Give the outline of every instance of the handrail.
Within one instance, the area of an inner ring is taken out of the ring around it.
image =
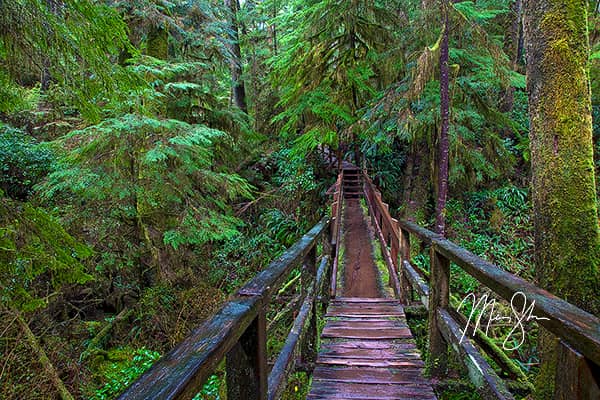
[[[450,262],[453,262],[495,293],[515,305],[516,309],[522,309],[525,297],[528,305],[535,301],[534,315],[548,319],[537,321],[561,340],[560,355],[572,364],[577,372],[570,374],[558,371],[556,378],[557,393],[571,393],[570,398],[593,398],[592,390],[584,388],[594,384],[597,391],[598,383],[591,370],[590,362],[600,369],[600,319],[559,298],[527,281],[504,270],[459,246],[439,235],[409,221],[393,219],[379,192],[364,171],[365,195],[382,247],[393,249],[394,241],[399,248],[398,256],[385,261],[392,266],[400,282],[400,299],[408,303],[412,297],[413,290],[417,292],[421,302],[428,308],[429,330],[429,349],[432,375],[443,376],[446,350],[449,344],[462,354],[462,358],[485,398],[513,399],[501,380],[469,340],[461,340],[462,333],[457,327],[461,325],[448,313],[450,296],[449,290]],[[430,247],[431,271],[429,284],[425,283],[410,262],[410,238],[411,234]],[[392,236],[392,242],[386,239],[386,235]],[[523,292],[524,297],[514,295]]]
[[[329,288],[331,298],[335,298],[337,289],[337,279],[340,244],[339,246],[341,228],[342,212],[344,191],[343,190],[343,171],[340,171],[335,185],[336,189],[334,193],[331,211],[331,215],[332,219],[331,224],[331,229],[332,243],[335,247],[335,251],[333,255],[332,271],[331,275],[330,290]]]
[[[203,384],[222,360],[226,359],[228,399],[258,399],[275,398],[273,393],[281,392],[283,386],[280,368],[288,370],[294,361],[292,355],[298,352],[299,333],[297,329],[306,327],[306,321],[310,319],[311,334],[316,336],[316,301],[326,300],[327,296],[321,296],[323,281],[327,278],[326,270],[329,265],[330,254],[324,254],[318,272],[316,266],[318,240],[324,238],[323,252],[327,253],[331,247],[328,229],[330,222],[325,216],[306,234],[278,258],[235,293],[212,318],[193,330],[191,334],[157,362],[122,394],[118,399],[192,399],[201,388]],[[294,268],[301,263],[311,278],[310,285],[299,315],[276,364],[278,369],[272,368],[271,377],[267,377],[266,330],[266,311],[271,295],[277,291]],[[316,352],[303,345],[303,352]],[[267,387],[270,380],[275,387]],[[310,343],[316,342],[316,338],[311,338]]]

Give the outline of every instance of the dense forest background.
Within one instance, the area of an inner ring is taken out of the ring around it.
[[[335,180],[337,158],[364,164],[396,214],[430,227],[435,226],[439,135],[448,121],[448,197],[445,209],[445,235],[467,249],[520,276],[536,282],[531,185],[531,161],[522,0],[484,0],[440,3],[432,0],[263,0],[182,0],[86,1],[64,0],[18,0],[0,3],[0,318],[0,399],[68,398],[112,399],[145,369],[218,308],[224,299],[298,238],[327,211],[327,190]],[[588,1],[594,157],[600,156],[600,39],[598,1]],[[540,357],[534,344],[510,353],[526,373],[535,373]],[[464,275],[452,290],[463,293],[477,289],[475,280]],[[447,97],[439,88],[447,39]],[[206,398],[218,396],[218,376],[206,387]]]

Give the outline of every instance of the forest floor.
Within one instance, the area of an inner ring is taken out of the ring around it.
[[[366,221],[358,199],[345,199],[343,232],[345,252],[343,267],[344,269],[344,282],[343,297],[350,297],[375,298],[383,297],[378,285],[379,277],[372,250],[371,237],[368,232],[368,226]]]

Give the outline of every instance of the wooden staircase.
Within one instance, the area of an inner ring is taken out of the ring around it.
[[[331,302],[326,315],[326,324],[322,332],[320,350],[313,376],[311,389],[307,399],[315,400],[330,399],[336,400],[349,399],[361,399],[365,400],[412,399],[427,400],[436,399],[433,390],[428,380],[423,377],[424,364],[417,349],[410,330],[407,325],[402,305],[397,300],[382,298],[338,298]]]
[[[344,168],[342,181],[343,187],[344,198],[359,198],[363,195],[362,176],[361,170],[357,168]]]

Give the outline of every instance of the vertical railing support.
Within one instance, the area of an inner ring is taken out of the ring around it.
[[[429,313],[428,317],[429,333],[429,366],[432,376],[437,377],[442,377],[446,374],[447,360],[447,345],[437,324],[437,313],[439,308],[447,308],[449,303],[449,277],[450,273],[449,260],[438,252],[435,243],[431,245],[430,259],[431,271],[430,280]]]
[[[301,363],[306,367],[312,364],[316,361],[317,355],[316,343],[317,341],[317,301],[313,301],[312,310],[308,324],[306,334],[301,347],[300,357],[301,355]],[[308,282],[315,282],[316,273],[317,251],[315,242],[315,244],[306,256],[303,265],[304,273],[311,278]],[[309,291],[308,295],[317,296],[318,294],[314,291]]]
[[[558,366],[556,370],[554,400],[568,400],[572,399],[585,400],[600,399],[600,387],[594,376],[590,362],[587,361],[585,357],[561,340],[558,344],[556,365]]]
[[[329,266],[326,272],[324,286],[325,289],[318,291],[317,295],[320,305],[320,312],[323,313],[325,312],[330,300],[330,289],[332,276],[331,271],[333,257],[335,256],[335,250],[332,244],[332,238],[331,231],[326,231],[322,236],[322,247],[323,245],[322,257],[329,256]]]
[[[226,359],[227,400],[263,400],[267,399],[267,379],[268,375],[267,364],[266,339],[266,312],[262,304],[259,309],[258,314],[234,346],[228,353]]]
[[[399,278],[401,291],[401,296],[400,300],[404,305],[409,305],[412,298],[411,294],[412,290],[404,267],[404,261],[410,262],[410,234],[407,230],[400,228],[399,231],[400,241],[399,245],[400,249],[399,274]]]

